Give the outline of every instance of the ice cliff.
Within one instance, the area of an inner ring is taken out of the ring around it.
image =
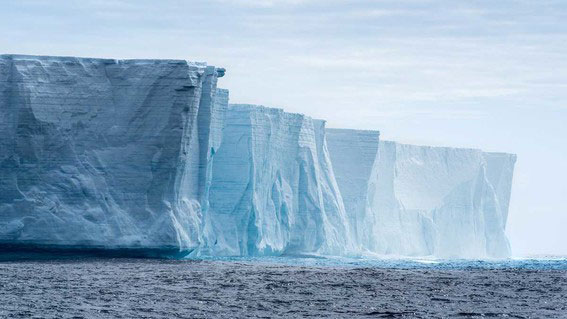
[[[214,158],[212,180],[209,199],[211,204],[207,214],[208,228],[206,232],[208,245],[202,253],[217,255],[257,255],[318,253],[325,254],[342,254],[352,248],[344,207],[333,173],[326,145],[324,122],[315,120],[300,114],[287,113],[283,110],[250,105],[231,105],[226,115],[222,144]]]
[[[364,251],[379,254],[410,256],[431,256],[443,258],[501,258],[510,256],[510,248],[504,231],[507,215],[515,155],[500,153],[485,153],[480,150],[409,145],[392,142],[378,142],[378,132],[330,129],[328,133],[328,143],[332,162],[347,212],[356,216],[350,220],[365,221],[355,225],[360,245]]]
[[[0,63],[0,243],[57,247],[156,249],[160,251],[190,251],[201,243],[201,203],[207,192],[206,178],[211,154],[220,142],[221,113],[214,110],[217,78],[224,70],[198,63],[175,60],[123,60],[1,55]]]
[[[370,200],[369,185],[376,181],[376,165],[379,142],[379,131],[352,130],[348,129],[327,129],[327,143],[335,175],[343,200],[345,209],[348,213],[348,217],[350,230],[354,237],[358,250],[363,250],[373,246],[375,239],[375,233],[380,231],[375,226],[374,218],[367,202]]]
[[[343,255],[378,254],[469,258],[510,256],[510,249],[504,231],[507,217],[515,155],[501,153],[485,153],[479,150],[415,146],[381,141],[377,131],[326,129],[324,121],[263,106],[228,104],[228,91],[217,87],[217,79],[224,75],[224,69],[180,60],[128,60],[0,55],[0,250],[47,249],[89,249],[157,256],[299,255],[304,254]]]

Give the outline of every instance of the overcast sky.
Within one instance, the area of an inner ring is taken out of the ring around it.
[[[165,0],[156,1],[86,0],[68,1],[0,0],[0,53],[9,53],[120,58],[172,58],[202,61],[228,69],[219,86],[230,89],[232,102],[264,104],[329,120],[327,126],[381,130],[383,139],[430,145],[471,147],[518,154],[508,229],[514,255],[543,254],[567,254],[567,0],[472,1],[380,0],[341,1],[327,0],[225,0],[193,1]]]

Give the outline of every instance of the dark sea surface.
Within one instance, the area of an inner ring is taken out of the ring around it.
[[[329,318],[379,317],[390,318],[462,318],[472,317],[531,318],[567,318],[567,259],[532,259],[497,261],[382,260],[337,258],[239,258],[188,260],[81,258],[66,257],[58,259],[48,258],[34,258],[30,260],[12,260],[5,258],[0,264],[0,318],[294,318],[298,317]]]

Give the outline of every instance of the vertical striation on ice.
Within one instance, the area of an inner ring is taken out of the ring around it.
[[[344,208],[334,177],[327,151],[323,121],[315,121],[305,115],[286,113],[281,110],[251,105],[230,105],[226,115],[222,143],[213,160],[213,173],[210,194],[210,208],[208,212],[212,226],[206,235],[208,246],[206,251],[215,255],[258,255],[315,253],[342,254],[349,248],[350,241]]]
[[[327,129],[327,142],[329,147],[331,160],[336,178],[348,217],[351,232],[355,238],[359,249],[373,249],[375,234],[379,231],[374,228],[375,224],[372,213],[369,209],[369,185],[376,181],[375,163],[378,159],[379,131],[340,129]]]
[[[485,153],[479,150],[406,145],[393,142],[381,142],[377,131],[326,129],[324,121],[261,106],[228,104],[228,90],[217,88],[217,79],[224,75],[224,69],[180,60],[128,60],[0,55],[0,249],[12,245],[76,248],[157,250],[159,254],[234,255],[326,254],[331,255],[356,255],[360,253],[469,258],[510,256],[510,248],[504,232],[507,218],[515,156],[503,153]]]
[[[373,135],[366,131],[333,129],[328,132],[329,148],[334,168],[350,219],[355,221],[366,220],[365,224],[357,224],[358,240],[361,247],[371,253],[410,256],[432,256],[444,258],[459,258],[508,257],[511,251],[505,234],[505,228],[515,155],[500,153],[484,153],[479,150],[438,147],[416,146],[384,141],[378,142],[377,132]],[[367,238],[361,237],[361,225],[367,225],[363,230],[371,233]]]
[[[194,249],[200,242],[200,197],[206,165],[200,164],[209,157],[209,144],[218,145],[218,134],[209,142],[211,120],[215,121],[213,103],[216,90],[217,69],[198,63],[176,60],[128,60],[2,55],[0,61],[0,242],[68,247],[127,248],[156,248],[176,251]]]

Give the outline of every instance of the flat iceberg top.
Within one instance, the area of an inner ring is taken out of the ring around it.
[[[0,59],[26,60],[30,61],[49,62],[78,62],[101,63],[108,64],[106,63],[121,64],[180,64],[201,67],[207,67],[207,62],[195,62],[179,59],[124,59],[102,58],[79,57],[67,56],[54,56],[32,55],[10,54],[1,54]]]
[[[486,152],[480,149],[476,148],[455,147],[445,146],[432,146],[415,144],[403,143],[395,141],[382,140],[379,142],[386,144],[390,144],[395,145],[399,148],[414,148],[423,150],[442,151],[478,152],[485,154],[489,154],[494,157],[511,157],[515,159],[517,158],[517,155],[513,153],[499,152]]]
[[[309,120],[313,120],[310,116],[300,113],[286,112],[281,108],[267,107],[262,105],[248,104],[229,104],[229,111],[238,112],[242,112],[261,113],[275,115],[283,116],[289,118],[303,118]]]
[[[495,160],[501,159],[500,160],[506,159],[507,160],[511,160],[515,162],[517,159],[517,155],[513,153],[499,152],[483,152],[486,158],[487,158]]]
[[[365,130],[359,129],[339,128],[327,128],[326,130],[328,134],[343,134],[347,135],[352,134],[362,134],[370,136],[374,136],[379,137],[380,135],[380,131],[378,130]]]

